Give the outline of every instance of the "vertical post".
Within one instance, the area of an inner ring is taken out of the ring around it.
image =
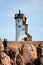
[[[20,11],[19,9],[19,13],[20,15]]]

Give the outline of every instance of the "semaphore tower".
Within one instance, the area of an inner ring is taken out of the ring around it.
[[[32,41],[32,37],[28,32],[28,25],[27,16],[26,18],[24,14],[20,12],[20,9],[18,14],[15,14],[15,18],[14,16],[15,20],[16,26],[16,41]]]

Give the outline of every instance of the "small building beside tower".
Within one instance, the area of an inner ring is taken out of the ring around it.
[[[16,25],[16,41],[32,41],[32,37],[28,32],[28,23],[27,18],[24,14],[20,12],[20,9],[18,14],[15,14],[15,17],[14,17]]]

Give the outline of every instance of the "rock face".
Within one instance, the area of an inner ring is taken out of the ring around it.
[[[9,42],[7,43],[8,44],[5,50],[3,45],[3,42],[0,42],[0,65],[35,65],[36,62],[36,59],[38,61],[38,64],[40,62],[40,64],[42,64],[43,65],[43,43],[41,42],[41,44],[39,43],[38,44],[35,42],[35,45],[34,42],[32,43],[32,42],[13,42],[13,43],[12,42]],[[38,51],[37,51],[38,50]],[[38,60],[37,59],[38,59]]]
[[[4,49],[3,43],[0,37],[0,54]]]
[[[31,59],[33,59],[37,58],[37,54],[36,47],[34,45],[30,44],[25,44],[23,48],[23,57],[25,60],[24,59],[25,63],[27,63],[31,61]]]
[[[3,65],[11,65],[10,57],[3,52],[1,54],[1,60]]]

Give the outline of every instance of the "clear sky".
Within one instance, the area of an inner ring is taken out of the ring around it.
[[[24,13],[28,20],[28,24],[29,24],[28,28],[28,32],[32,35],[32,39],[36,41],[36,40],[41,41],[43,41],[43,0],[0,0],[0,36],[2,39],[7,38],[9,40],[15,40],[15,22],[14,17],[16,12],[17,14],[20,8],[22,14],[23,13]]]

